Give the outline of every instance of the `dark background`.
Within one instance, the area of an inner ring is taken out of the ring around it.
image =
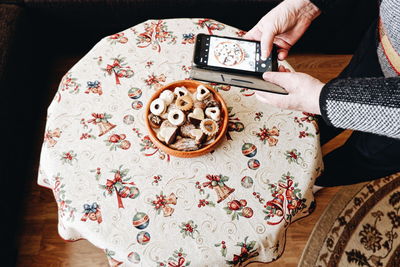
[[[211,18],[244,30],[249,30],[263,16],[280,1],[276,0],[134,0],[90,0],[84,1],[70,0],[36,0],[0,1],[0,82],[2,114],[5,119],[2,124],[3,141],[1,177],[2,186],[0,206],[2,215],[1,232],[3,251],[2,266],[13,266],[17,255],[17,247],[16,243],[22,209],[21,204],[29,184],[36,178],[45,125],[46,111],[57,89],[50,86],[50,79],[61,79],[61,77],[50,77],[53,62],[62,58],[79,58],[89,51],[102,37],[116,33],[149,19],[174,18]],[[346,53],[353,53],[363,34],[377,14],[377,4],[375,0],[335,0],[335,8],[317,18],[304,36],[293,48],[293,52]],[[67,69],[73,66],[70,60],[66,60]]]

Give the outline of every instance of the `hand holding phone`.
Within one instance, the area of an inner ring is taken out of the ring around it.
[[[275,51],[265,60],[261,60],[261,54],[260,43],[261,42],[236,38],[202,34],[197,34],[194,56],[194,62],[198,67],[212,70],[229,72],[259,77],[266,71],[276,71],[278,65]]]
[[[267,59],[263,60],[261,58],[260,42],[236,38],[202,34],[198,34],[196,38],[195,48],[193,60],[194,65],[191,72],[190,77],[199,80],[220,83],[252,89],[277,93],[282,94],[288,94],[284,89],[274,84],[264,81],[262,78],[263,73],[269,71],[278,71],[277,54],[274,49]]]

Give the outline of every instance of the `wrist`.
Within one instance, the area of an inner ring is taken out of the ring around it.
[[[307,20],[312,21],[320,15],[321,13],[320,9],[313,3],[309,0],[286,0],[287,4],[293,5],[294,9],[298,12],[298,16],[303,19]]]

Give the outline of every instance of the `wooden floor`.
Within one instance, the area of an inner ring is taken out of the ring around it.
[[[25,200],[22,230],[19,239],[19,254],[17,266],[108,266],[106,258],[103,251],[91,245],[88,241],[68,242],[61,239],[57,232],[57,206],[51,191],[37,186],[36,182],[37,166],[32,172],[32,182],[27,185],[28,195]],[[323,189],[316,194],[317,207],[313,214],[291,225],[287,232],[287,238],[286,249],[282,257],[275,262],[267,265],[270,267],[281,266],[289,267],[296,266],[314,225],[330,200],[340,187]],[[348,63],[351,57],[347,55],[325,55],[306,54],[289,56],[288,62],[298,71],[307,73],[325,82],[335,77]],[[62,76],[80,58],[74,57],[57,59],[52,69],[50,87],[49,91],[54,92],[49,95],[50,102]],[[323,154],[328,153],[341,144],[352,132],[347,132],[323,146]],[[41,127],[44,131],[44,117]],[[40,145],[36,148],[39,152]],[[257,266],[266,266],[262,264]]]

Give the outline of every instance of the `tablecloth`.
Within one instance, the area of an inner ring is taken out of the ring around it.
[[[52,189],[58,206],[58,230],[61,237],[71,241],[85,239],[104,250],[112,266],[211,266],[238,265],[255,261],[269,262],[278,258],[284,251],[286,230],[292,222],[311,213],[315,205],[312,192],[313,181],[323,171],[317,125],[313,114],[278,109],[259,102],[252,90],[217,84],[211,84],[223,97],[229,107],[229,130],[224,141],[214,152],[197,158],[188,159],[172,157],[159,150],[149,139],[144,122],[144,107],[152,94],[163,85],[189,77],[196,33],[203,33],[239,37],[243,36],[243,31],[210,19],[170,19],[166,20],[150,20],[100,40],[83,58],[66,73],[49,108],[40,161],[38,184]],[[69,38],[70,42],[80,42]]]

